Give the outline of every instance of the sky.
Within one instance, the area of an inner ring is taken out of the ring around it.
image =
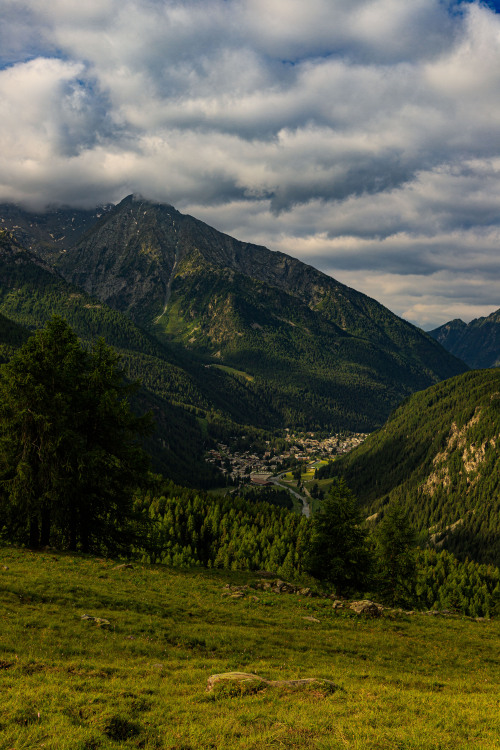
[[[48,204],[88,207],[120,200],[131,192],[168,203],[233,236],[293,255],[376,299],[401,316],[427,330],[458,317],[468,322],[500,308],[500,2],[471,0],[127,0],[0,0],[0,202],[13,201],[38,210]]]

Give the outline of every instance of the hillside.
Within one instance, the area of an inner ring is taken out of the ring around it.
[[[111,210],[112,204],[91,209],[76,209],[64,207],[50,207],[43,211],[28,211],[14,204],[4,203],[0,205],[0,214],[1,228],[15,234],[17,240],[22,246],[47,260],[56,259],[64,248],[76,244],[85,232],[89,230],[107,211]]]
[[[429,332],[431,336],[450,352],[461,359],[473,368],[484,368],[500,366],[500,309],[488,316],[476,319],[467,324],[457,319],[443,325]]]
[[[220,398],[219,375],[222,370],[231,386],[227,399],[219,407],[237,421],[267,428],[288,426],[305,429],[370,431],[380,425],[399,401],[410,393],[465,370],[465,365],[444,351],[431,337],[392,314],[380,304],[292,257],[234,239],[171,207],[129,196],[115,207],[105,212],[74,245],[52,246],[57,270],[70,282],[128,316],[162,342],[177,345],[178,350],[204,366],[212,401]]]
[[[0,549],[0,605],[3,611],[0,647],[0,684],[3,695],[1,725],[3,747],[83,749],[142,748],[146,750],[244,750],[270,748],[349,748],[413,747],[422,750],[492,750],[500,736],[499,716],[495,709],[500,683],[497,649],[500,623],[496,620],[478,622],[465,619],[387,613],[375,620],[337,611],[329,600],[244,588],[257,582],[258,576],[243,572],[170,569],[134,563],[126,567],[119,560],[53,553],[37,553],[6,548]],[[334,682],[330,689],[319,684],[305,690],[283,687],[206,691],[208,676],[233,671],[256,673],[269,681],[318,677]]]
[[[384,427],[370,436],[362,445],[330,467],[329,473],[342,474],[365,508],[367,515],[382,514],[385,506],[394,503],[402,504],[413,524],[422,532],[430,531],[432,541],[463,558],[467,555],[474,559],[499,565],[500,559],[500,458],[498,448],[500,441],[500,371],[495,369],[465,373],[412,396],[393,413]]]
[[[32,330],[42,327],[53,314],[59,314],[67,320],[81,339],[89,344],[100,335],[121,354],[124,371],[131,379],[140,378],[144,384],[137,396],[137,407],[143,410],[152,410],[158,428],[153,439],[148,440],[147,447],[152,454],[155,468],[180,481],[204,484],[213,472],[203,462],[204,439],[198,420],[179,404],[199,404],[200,408],[210,406],[195,379],[178,365],[173,354],[165,350],[158,341],[141,330],[126,316],[108,307],[68,283],[44,261],[35,254],[21,247],[8,232],[0,234],[0,356],[8,357],[16,346],[23,342]]]
[[[29,334],[27,330],[22,326],[18,324],[1,314],[0,315],[0,364],[8,360],[18,346],[19,346],[28,338]]]

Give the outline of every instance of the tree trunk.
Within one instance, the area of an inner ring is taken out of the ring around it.
[[[44,504],[42,508],[41,517],[41,522],[40,545],[41,547],[49,546],[50,541],[51,519],[51,512],[49,504]]]
[[[29,523],[29,544],[30,548],[38,548],[40,539],[39,536],[39,531],[38,516],[31,516]]]

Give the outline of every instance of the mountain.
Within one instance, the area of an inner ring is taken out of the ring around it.
[[[29,336],[29,332],[22,326],[16,323],[0,313],[0,364],[6,362],[15,351]]]
[[[212,399],[219,399],[219,407],[228,413],[240,412],[236,420],[268,428],[290,426],[305,429],[346,429],[369,431],[382,424],[394,406],[412,392],[467,369],[464,364],[443,350],[431,337],[401,319],[375,301],[290,256],[231,238],[170,206],[130,196],[115,207],[104,212],[74,245],[45,244],[44,252],[65,279],[123,313],[180,356],[205,366],[206,386],[212,381]],[[216,381],[222,371],[226,375],[225,384],[232,382],[225,400]],[[37,223],[32,214],[22,227]]]
[[[52,314],[59,314],[67,320],[81,339],[90,346],[95,337],[101,336],[120,353],[124,370],[129,377],[142,379],[143,387],[136,397],[138,409],[153,411],[157,427],[156,435],[145,445],[153,457],[154,468],[179,481],[204,485],[210,480],[212,471],[202,460],[204,441],[203,431],[196,416],[197,410],[204,415],[203,407],[210,408],[210,402],[197,384],[196,378],[176,363],[173,355],[155,339],[140,329],[126,316],[91,297],[67,282],[48,264],[34,253],[21,247],[12,235],[3,230],[0,234],[0,360],[6,360],[34,329],[42,327]],[[205,375],[200,369],[198,377],[201,383]]]
[[[387,505],[395,503],[403,505],[411,521],[420,532],[430,531],[432,541],[462,557],[468,556],[482,562],[500,564],[500,370],[490,369],[469,372],[445,381],[413,395],[395,411],[383,428],[369,436],[365,442],[351,453],[331,465],[326,473],[343,476],[366,510],[377,521],[381,519]]]
[[[429,332],[431,336],[450,352],[461,359],[473,368],[484,368],[500,366],[500,309],[486,317],[476,319],[467,324],[457,318]]]
[[[65,247],[74,245],[89,228],[93,226],[100,217],[113,208],[112,204],[107,205],[88,210],[65,207],[50,207],[44,211],[28,211],[14,204],[0,204],[0,218],[1,228],[15,234],[17,241],[24,247],[35,252],[40,256],[48,260],[56,258]]]

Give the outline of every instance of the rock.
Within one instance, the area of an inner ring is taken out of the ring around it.
[[[339,600],[334,600],[332,603],[333,610],[334,609],[341,609],[345,608],[345,604],[343,601]]]
[[[211,691],[217,683],[223,682],[236,681],[234,682],[262,681],[259,676],[251,673],[233,672],[225,673],[211,675],[209,678],[207,684],[207,691]]]
[[[304,596],[308,597],[312,596],[312,593],[310,588],[302,588],[304,589],[299,589],[296,593],[302,596]]]
[[[87,614],[83,614],[81,618],[82,620],[86,620],[95,622],[99,627],[107,626],[111,625],[110,621],[104,618],[101,618],[93,616]]]
[[[114,566],[113,570],[128,569],[133,569],[133,565],[129,563],[124,563],[122,564],[121,564]]]
[[[349,603],[349,609],[353,611],[359,615],[363,615],[373,617],[377,617],[381,616],[382,606],[375,603],[369,600],[361,600]]]
[[[320,623],[320,620],[314,617],[310,616],[304,616],[302,619],[309,622]]]
[[[323,693],[332,693],[340,689],[336,684],[329,680],[318,678],[307,678],[303,679],[270,681],[252,673],[230,672],[210,676],[207,683],[207,691],[211,692],[215,689],[229,696],[234,696],[256,692],[269,688],[308,689],[313,689]]]

